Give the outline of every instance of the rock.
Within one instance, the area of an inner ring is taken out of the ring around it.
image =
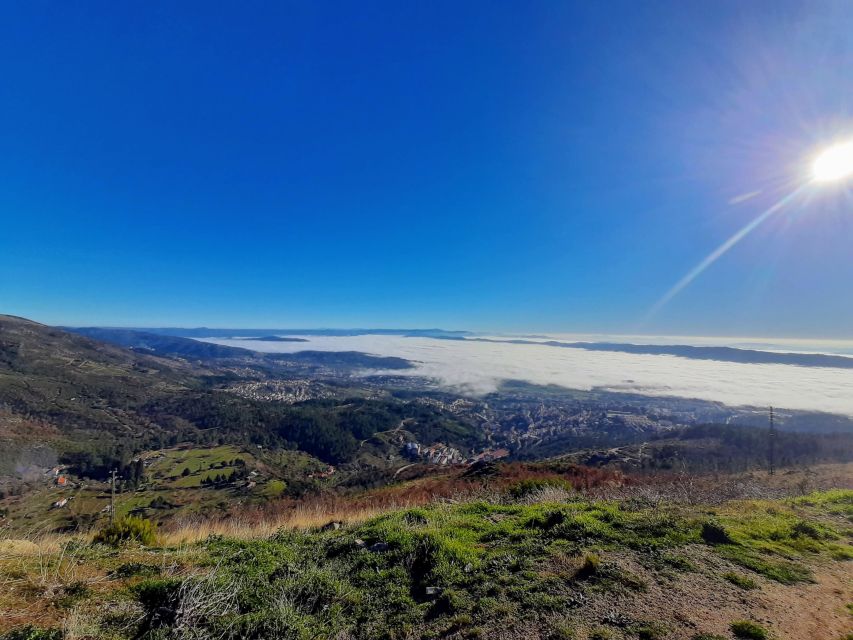
[[[384,552],[388,550],[389,546],[386,542],[378,542],[369,547],[369,551],[376,553],[379,552]]]
[[[427,596],[435,596],[439,595],[442,591],[442,587],[433,586],[429,586],[424,589]]]
[[[342,525],[341,522],[333,521],[326,524],[321,527],[321,531],[335,531],[340,529]]]
[[[366,543],[364,540],[360,539],[355,539],[354,543],[357,548],[366,548]]]

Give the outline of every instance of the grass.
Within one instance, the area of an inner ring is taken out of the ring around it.
[[[703,538],[712,544],[720,555],[744,567],[777,582],[788,584],[812,581],[812,573],[802,561],[816,555],[826,555],[836,560],[853,559],[853,549],[845,542],[840,532],[810,515],[816,510],[835,515],[847,515],[853,494],[850,490],[834,490],[782,502],[744,501],[731,503],[719,512],[710,526],[707,522],[703,525]]]
[[[767,640],[770,636],[766,629],[759,624],[749,621],[736,621],[731,623],[730,628],[735,637],[744,640]]]
[[[185,484],[186,478],[194,476],[181,477],[183,470],[188,469],[191,475],[212,469],[214,474],[233,469],[232,461],[240,459],[249,464],[253,461],[252,457],[232,445],[209,448],[166,449],[162,452],[162,456],[154,460],[147,469],[147,473],[153,480],[164,480],[169,479],[180,484],[183,478],[184,486],[193,486]]]
[[[277,637],[426,638],[469,633],[488,638],[500,629],[536,627],[559,639],[580,628],[588,599],[643,593],[658,569],[637,576],[620,558],[656,558],[649,566],[691,570],[683,556],[698,545],[772,579],[794,583],[807,579],[807,564],[812,557],[834,558],[833,553],[848,547],[843,532],[828,525],[820,515],[847,498],[842,494],[828,500],[817,494],[811,503],[777,501],[726,504],[714,513],[674,506],[648,507],[639,503],[585,500],[571,494],[567,501],[523,502],[477,500],[384,510],[385,506],[306,510],[285,520],[254,522],[226,521],[201,527],[197,523],[159,535],[160,548],[110,548],[78,539],[45,539],[43,548],[35,544],[25,553],[0,557],[0,574],[10,588],[0,595],[0,612],[28,610],[29,619],[14,618],[18,627],[37,619],[56,628],[74,612],[99,631],[96,637],[153,639],[191,633],[198,637]],[[651,640],[666,637],[668,628],[627,618],[624,629],[635,637]],[[701,533],[710,516],[725,532],[724,544],[706,544]],[[727,572],[721,576],[744,589],[755,582],[744,573]],[[319,529],[331,519],[348,523],[338,529]],[[606,626],[592,633],[613,633]],[[815,543],[802,546],[802,536]]]
[[[745,590],[753,590],[758,588],[757,582],[751,578],[742,574],[733,572],[725,572],[722,577],[729,582]]]

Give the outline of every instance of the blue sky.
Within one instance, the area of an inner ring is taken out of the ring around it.
[[[575,331],[777,336],[853,337],[853,200],[843,187],[814,188],[743,240],[651,318],[647,312],[673,284],[714,248],[807,178],[809,158],[824,144],[853,135],[853,12],[842,2],[360,2],[5,3],[0,16],[0,310],[55,324],[256,326],[413,326],[518,331]]]

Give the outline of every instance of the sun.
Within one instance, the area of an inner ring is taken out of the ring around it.
[[[821,182],[838,181],[853,176],[853,139],[851,141],[834,145],[826,149],[816,157],[812,169],[814,179]]]

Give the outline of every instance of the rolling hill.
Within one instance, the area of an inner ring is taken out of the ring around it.
[[[257,379],[320,368],[349,370],[361,367],[393,368],[410,365],[404,360],[351,353],[310,352],[267,355],[185,339],[121,330],[86,330],[90,334],[135,348],[124,348],[85,336],[11,316],[0,316],[0,435],[7,445],[0,459],[0,472],[12,473],[23,457],[33,458],[33,448],[50,451],[38,459],[55,457],[70,464],[80,474],[102,477],[111,466],[123,467],[134,453],[185,442],[205,446],[225,443],[307,451],[325,462],[344,463],[358,455],[358,441],[397,426],[403,419],[418,417],[411,429],[418,435],[468,448],[481,438],[475,428],[436,408],[424,410],[395,399],[346,399],[293,404],[250,399],[228,392],[218,381],[234,379],[234,372],[221,367],[240,362],[242,375]],[[38,438],[27,435],[38,424]]]

